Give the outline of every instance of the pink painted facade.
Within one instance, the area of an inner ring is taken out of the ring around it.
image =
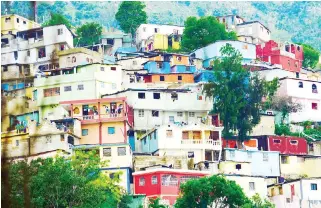
[[[167,201],[169,205],[173,205],[179,195],[180,190],[179,188],[181,184],[190,179],[203,177],[209,174],[205,172],[186,170],[179,170],[163,168],[154,169],[143,171],[133,173],[134,190],[134,194],[146,194],[146,198],[155,198],[159,197],[163,200]]]
[[[300,72],[301,68],[302,68],[303,56],[303,48],[302,46],[291,43],[285,44],[283,45],[279,44],[272,40],[271,40],[266,43],[261,45],[257,45],[256,48],[256,55],[260,60],[271,63],[272,64],[277,64],[281,65],[284,70],[295,72]]]

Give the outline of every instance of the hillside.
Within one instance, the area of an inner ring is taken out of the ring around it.
[[[258,20],[268,26],[272,32],[272,38],[276,40],[286,41],[301,42],[307,43],[320,50],[321,50],[321,2],[191,2],[173,1],[171,2],[146,2],[146,11],[148,15],[148,22],[150,23],[183,25],[185,19],[189,16],[220,15],[233,14],[237,14],[248,20]],[[107,28],[114,27],[118,27],[114,17],[120,2],[38,2],[38,22],[46,21],[49,17],[51,12],[58,12],[64,14],[71,21],[74,26],[78,26],[83,23],[92,21],[99,22]],[[1,2],[1,12],[3,15],[7,7],[7,12],[14,13],[30,18],[33,11],[30,2],[15,2],[11,3]]]

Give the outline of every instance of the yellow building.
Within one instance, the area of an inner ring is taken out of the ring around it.
[[[1,16],[1,34],[3,35],[8,34],[12,34],[16,35],[18,31],[22,31],[35,28],[41,27],[41,25],[33,21],[27,19],[21,16],[15,14],[11,14],[9,15],[5,15]]]
[[[161,50],[166,50],[170,48],[177,50],[181,47],[180,46],[181,35],[170,35],[158,34],[154,34],[154,35],[148,38],[146,42],[146,51]]]
[[[280,162],[281,176],[287,178],[299,178],[304,176],[313,177],[320,177],[321,175],[321,168],[315,168],[321,166],[321,156],[306,156],[286,155],[280,155]]]

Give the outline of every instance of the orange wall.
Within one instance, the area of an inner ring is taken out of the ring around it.
[[[81,128],[84,129],[88,129],[88,135],[86,136],[81,136],[80,143],[81,144],[99,144],[99,125],[98,123],[96,124],[82,124]]]
[[[178,57],[177,55],[173,55],[172,64],[173,65],[189,65],[189,57],[187,56],[179,56],[181,57],[181,61],[180,61],[176,58]]]
[[[153,83],[158,82],[173,82],[190,83],[194,83],[194,78],[193,74],[166,74],[162,75],[154,74],[156,75],[152,75],[152,81]],[[164,81],[160,81],[160,76],[164,76]],[[182,76],[182,80],[179,81],[178,78],[178,76]]]
[[[152,57],[148,59],[151,61],[163,61],[163,56],[155,56],[157,57]]]
[[[124,122],[110,122],[106,123],[103,123],[102,126],[102,143],[118,143],[125,142],[124,131]],[[115,134],[108,134],[108,127],[115,127]]]

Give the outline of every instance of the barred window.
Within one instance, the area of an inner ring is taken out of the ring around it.
[[[151,182],[153,185],[158,183],[157,178],[157,176],[152,176],[151,181]]]
[[[176,176],[172,175],[163,175],[162,178],[162,186],[178,186],[178,180]]]

